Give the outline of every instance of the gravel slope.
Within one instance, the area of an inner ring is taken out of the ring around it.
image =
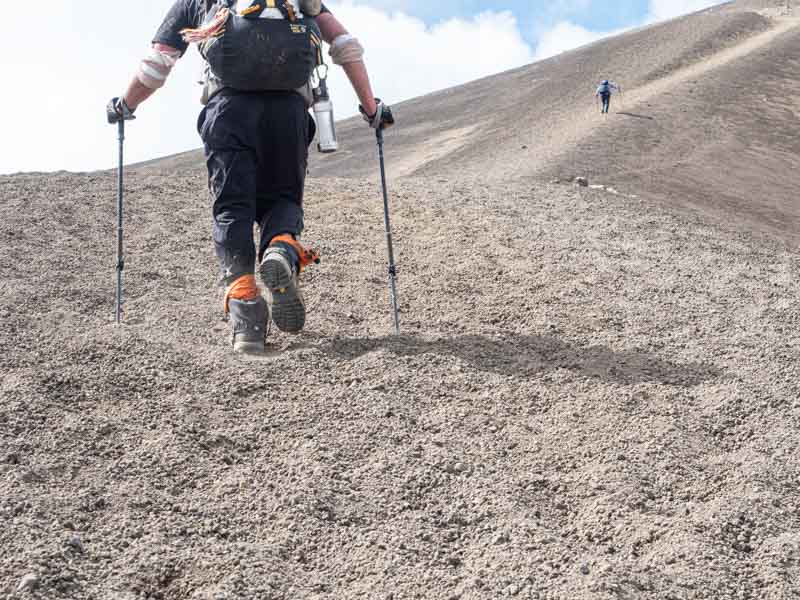
[[[666,212],[647,200],[522,180],[502,186],[410,179],[392,185],[404,334],[390,337],[379,189],[372,182],[315,179],[310,186],[308,239],[320,243],[324,258],[306,282],[312,310],[306,332],[296,338],[273,332],[266,359],[246,361],[230,356],[217,302],[200,172],[169,181],[137,175],[130,178],[126,326],[113,327],[113,174],[2,177],[3,286],[0,291],[2,378],[0,382],[0,510],[6,525],[0,564],[0,593],[10,598],[591,598],[790,598],[800,592],[797,442],[799,426],[797,255],[774,242]],[[13,595],[24,575],[37,574],[37,589]]]
[[[371,599],[780,600],[800,597],[800,333],[800,297],[796,230],[794,113],[775,104],[754,124],[721,100],[737,75],[773,63],[760,82],[789,106],[796,30],[778,18],[777,4],[751,0],[603,42],[609,60],[625,47],[640,59],[638,94],[645,107],[647,90],[702,64],[719,61],[686,103],[653,107],[655,123],[643,128],[621,114],[584,131],[547,107],[584,93],[567,80],[593,75],[603,56],[582,51],[401,106],[406,125],[387,132],[387,156],[402,313],[402,336],[392,336],[381,203],[373,138],[341,128],[353,155],[339,154],[341,178],[332,178],[315,156],[307,197],[307,241],[320,248],[324,261],[307,272],[308,324],[301,336],[271,332],[267,357],[249,360],[231,355],[216,277],[202,162],[193,153],[130,169],[126,181],[125,325],[113,325],[115,173],[0,175],[0,577],[0,598],[95,600]],[[564,85],[531,106],[531,123],[551,128],[529,166],[501,174],[525,143],[497,125],[492,90],[540,71],[563,75]],[[629,151],[606,167],[593,152],[603,126]],[[550,183],[554,176],[582,172],[620,192]],[[451,103],[453,119],[434,132],[426,124],[438,102]],[[686,133],[714,116],[729,120],[701,142]],[[650,171],[639,166],[649,155],[674,166]],[[685,110],[679,127],[662,127],[672,110]],[[730,144],[741,133],[754,143],[743,149]],[[743,52],[725,63],[720,52]]]

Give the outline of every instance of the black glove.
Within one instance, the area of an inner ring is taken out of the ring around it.
[[[120,97],[115,97],[110,100],[107,106],[107,118],[109,124],[114,124],[124,120],[130,120],[135,119],[134,113],[134,109],[129,108],[124,99]]]
[[[379,98],[375,98],[377,109],[375,113],[369,116],[364,109],[363,106],[359,105],[359,110],[364,120],[374,129],[385,129],[393,125],[395,121],[390,107],[382,102]]]

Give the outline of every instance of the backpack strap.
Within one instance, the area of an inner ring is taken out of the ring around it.
[[[267,8],[279,10],[284,18],[292,22],[297,21],[298,17],[297,13],[289,0],[251,0],[250,6],[239,13],[239,16],[250,18],[259,18],[262,12]]]
[[[296,22],[298,17],[295,11],[294,7],[289,0],[267,0],[267,2],[274,3],[276,8],[278,8],[286,19],[292,22]]]
[[[322,40],[317,31],[312,27],[309,33],[309,35],[316,58],[317,67],[324,65],[324,59],[322,51]]]
[[[249,7],[239,12],[239,16],[247,18],[258,18],[265,8],[266,3],[261,0],[252,0]]]

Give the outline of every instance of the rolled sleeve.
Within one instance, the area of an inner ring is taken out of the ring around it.
[[[189,46],[183,39],[180,32],[184,29],[198,27],[202,24],[204,7],[203,6],[204,0],[176,0],[165,17],[151,42],[167,45],[177,49],[183,54]]]

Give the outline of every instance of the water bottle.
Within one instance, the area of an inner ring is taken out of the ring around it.
[[[328,93],[326,79],[320,79],[319,84],[313,91],[314,100],[313,109],[317,126],[318,136],[318,150],[322,153],[331,153],[338,150],[338,143],[336,137],[333,112],[333,106]]]

